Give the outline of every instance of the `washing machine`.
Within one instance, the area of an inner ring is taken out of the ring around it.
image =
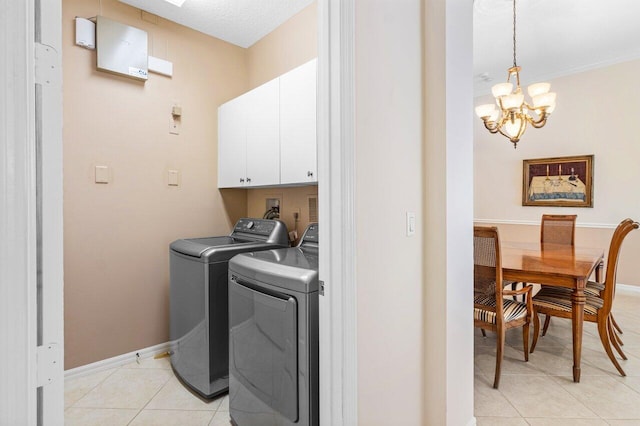
[[[229,339],[228,316],[228,261],[238,253],[259,251],[288,246],[288,232],[284,223],[276,220],[242,218],[235,225],[230,235],[204,238],[180,239],[170,244],[170,292],[169,296],[170,314],[170,361],[174,372],[183,383],[204,398],[211,398],[228,391],[228,343]]]
[[[315,426],[319,425],[318,318],[318,224],[311,224],[306,230],[298,246],[293,248],[272,250],[236,255],[229,263],[229,375],[229,403],[232,422],[240,426],[284,426],[288,425]]]

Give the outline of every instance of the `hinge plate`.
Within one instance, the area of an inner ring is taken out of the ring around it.
[[[56,50],[53,47],[35,42],[35,79],[36,83],[46,86],[58,87],[61,86],[61,72],[59,72],[60,64],[60,56]]]
[[[38,347],[36,352],[37,360],[37,385],[38,387],[47,385],[52,383],[56,374],[58,367],[60,352],[57,343],[50,343]]]
[[[322,296],[324,296],[325,292],[325,285],[324,281],[320,280],[319,283],[319,294]]]

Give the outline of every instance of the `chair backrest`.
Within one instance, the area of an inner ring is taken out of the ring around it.
[[[498,320],[503,318],[502,273],[500,243],[497,227],[490,227],[474,226],[474,295],[495,296],[496,300],[496,312]]]
[[[639,228],[639,223],[627,218],[618,225],[612,237],[607,258],[607,267],[605,279],[605,288],[602,295],[603,299],[603,305],[604,313],[607,314],[611,311],[615,290],[617,270],[617,266],[621,245],[627,235],[632,231]]]
[[[540,239],[541,243],[551,243],[558,244],[575,245],[575,224],[577,215],[546,215],[542,215]]]

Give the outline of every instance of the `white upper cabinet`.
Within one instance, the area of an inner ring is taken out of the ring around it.
[[[316,99],[316,59],[280,76],[280,173],[281,184],[288,184],[317,182]]]
[[[222,188],[233,187],[243,187],[275,185],[280,183],[279,128],[279,81],[275,79],[220,106],[218,110],[218,187]]]
[[[246,150],[246,186],[255,186],[276,185],[280,183],[280,155],[279,140],[280,136],[279,125],[279,80],[275,79],[247,93],[248,105],[247,127]]]
[[[305,64],[287,73],[220,106],[218,110],[218,184],[219,188],[285,185],[317,183],[316,124],[316,59]]]
[[[220,106],[218,110],[218,187],[233,187],[244,186],[246,179],[246,140],[247,128],[245,123],[248,103],[245,94],[226,103]]]

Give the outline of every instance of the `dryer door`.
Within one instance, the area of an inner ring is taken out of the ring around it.
[[[261,400],[268,406],[293,422],[298,421],[298,364],[297,341],[297,303],[294,297],[262,288],[257,284],[236,277],[229,281],[230,313],[230,373],[255,396]]]

